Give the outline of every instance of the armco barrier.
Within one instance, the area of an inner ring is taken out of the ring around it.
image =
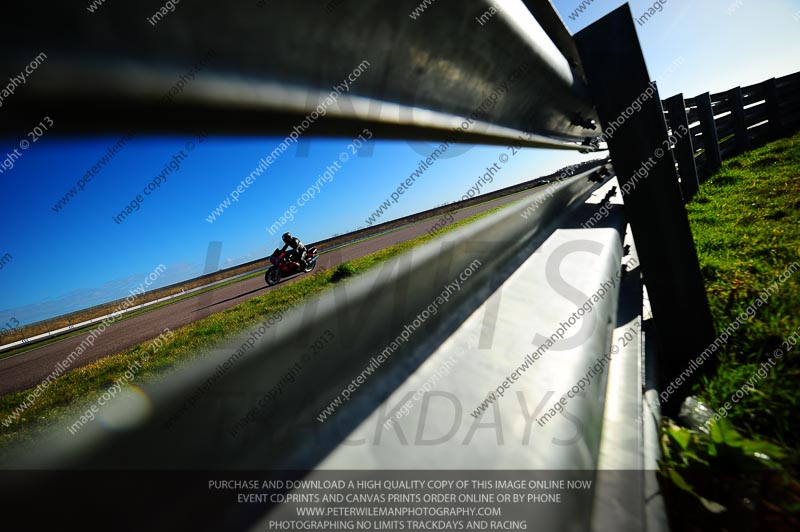
[[[506,145],[512,141],[529,146],[589,151],[596,136],[651,85],[627,4],[571,38],[549,3],[506,2],[513,13],[499,15],[478,32],[467,23],[493,6],[489,0],[436,0],[422,16],[410,18],[419,0],[369,3],[343,0],[330,9],[315,0],[269,3],[269,9],[201,0],[184,2],[155,28],[128,23],[142,15],[139,4],[115,3],[103,7],[104,24],[87,24],[85,11],[63,3],[52,3],[45,18],[34,3],[11,3],[3,20],[38,21],[36,33],[19,23],[0,33],[5,67],[50,47],[47,61],[3,113],[1,132],[16,135],[38,120],[42,107],[58,116],[61,133],[124,131],[134,132],[284,134],[313,111],[331,87],[367,59],[370,66],[308,134],[342,137],[367,126],[377,137]],[[502,377],[526,331],[536,340],[560,320],[547,309],[563,308],[543,285],[536,250],[558,241],[574,252],[589,251],[588,272],[579,272],[581,261],[571,262],[571,272],[589,294],[619,265],[622,218],[610,229],[576,230],[585,198],[598,187],[597,176],[583,174],[532,193],[530,199],[435,240],[330,291],[287,314],[278,327],[266,328],[249,350],[239,351],[253,336],[242,335],[199,361],[147,385],[68,439],[58,427],[46,431],[34,452],[23,448],[2,466],[23,473],[2,478],[3,501],[20,510],[46,497],[50,516],[62,526],[91,518],[132,527],[240,529],[258,522],[266,508],[210,493],[209,478],[244,474],[291,478],[317,475],[327,459],[334,467],[353,467],[358,459],[347,451],[348,438],[419,369],[424,373],[467,328],[485,340],[495,330],[505,331],[500,345],[510,350],[483,364],[473,358],[461,368],[454,386],[472,400]],[[670,151],[642,182],[635,170],[669,138],[657,94],[608,142],[658,328],[659,376],[666,380],[713,330]],[[485,440],[463,460],[452,446],[420,454],[379,450],[360,460],[375,467],[441,465],[576,468],[590,478],[601,459],[605,381],[600,377],[588,404],[574,404],[584,440],[572,447],[552,445],[503,457]],[[590,350],[600,357],[613,339],[618,289],[597,301],[597,324],[569,362],[549,356],[530,376],[538,384],[568,390],[591,365]],[[588,528],[599,493],[590,487],[576,502],[542,510],[538,517],[561,528]],[[216,60],[168,107],[160,100],[176,79],[210,48]],[[453,292],[435,317],[419,320],[420,312],[466,267],[475,268],[467,289]],[[359,388],[364,393],[318,417],[369,366],[373,370]],[[513,78],[516,87],[489,109],[480,112],[487,88]],[[399,343],[387,360],[376,365],[373,358],[412,323],[414,343]],[[533,299],[540,305],[536,330],[525,331],[521,319]],[[75,496],[91,493],[93,513],[75,512]],[[544,282],[558,284],[559,267],[545,266]],[[126,482],[110,489],[107,479],[116,470]],[[546,431],[565,427],[560,419],[547,422]],[[329,342],[321,353],[311,347],[324,337]],[[508,302],[496,294],[512,285]],[[556,229],[587,236],[576,241]]]

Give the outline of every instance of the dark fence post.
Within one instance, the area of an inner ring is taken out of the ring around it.
[[[687,204],[699,189],[699,180],[694,155],[694,149],[690,135],[681,135],[674,147],[674,153],[678,164],[683,201]],[[665,101],[673,134],[682,130],[689,131],[689,126],[683,94],[678,94]]]
[[[727,97],[731,110],[734,123],[736,153],[739,154],[747,150],[749,145],[748,134],[743,102],[743,96],[741,87],[736,87],[729,91]]]
[[[699,95],[695,99],[703,137],[706,157],[706,165],[707,177],[709,177],[717,171],[721,166],[722,162],[718,136],[716,126],[712,104],[710,98],[710,94],[707,92]]]
[[[598,113],[604,128],[616,123],[617,129],[607,140],[624,199],[625,211],[631,225],[654,317],[658,358],[658,379],[662,390],[666,389],[713,340],[715,333],[687,215],[682,202],[674,161],[668,148],[669,141],[661,103],[656,90],[650,82],[629,6],[625,4],[580,32],[575,37]],[[663,406],[667,415],[674,415],[682,399],[689,391],[691,382],[683,382]],[[633,102],[641,103],[641,111],[630,113]],[[696,370],[688,380],[693,380],[704,372]]]
[[[772,78],[763,82],[768,122],[769,120],[769,129],[771,137],[777,137],[781,136],[783,129],[782,119],[780,111],[776,79]]]

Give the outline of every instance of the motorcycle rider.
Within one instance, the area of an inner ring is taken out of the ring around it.
[[[299,238],[292,236],[290,232],[287,232],[282,235],[282,238],[284,245],[280,252],[285,252],[288,248],[292,248],[290,255],[290,259],[300,264],[301,269],[304,269],[308,266],[306,260],[306,248]]]

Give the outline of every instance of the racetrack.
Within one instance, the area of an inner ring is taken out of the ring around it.
[[[70,370],[86,365],[98,359],[118,353],[127,348],[156,337],[166,328],[174,330],[239,304],[302,276],[296,276],[284,281],[276,287],[268,287],[260,275],[188,298],[112,324],[101,335],[97,336],[94,346],[85,351],[71,366]],[[33,387],[46,378],[90,333],[88,328],[85,333],[67,338],[0,360],[0,395]],[[341,247],[320,255],[317,268],[332,268],[343,262],[361,257],[427,233],[441,218],[437,216]],[[455,222],[525,197],[528,193],[518,193],[469,207],[452,214]]]

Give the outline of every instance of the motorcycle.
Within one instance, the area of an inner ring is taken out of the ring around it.
[[[268,269],[265,275],[265,280],[268,285],[272,286],[278,284],[282,278],[302,272],[308,273],[315,269],[318,258],[318,250],[314,247],[310,247],[306,249],[306,264],[304,268],[299,262],[291,260],[288,251],[282,251],[276,248],[274,252],[269,259],[273,266]]]

